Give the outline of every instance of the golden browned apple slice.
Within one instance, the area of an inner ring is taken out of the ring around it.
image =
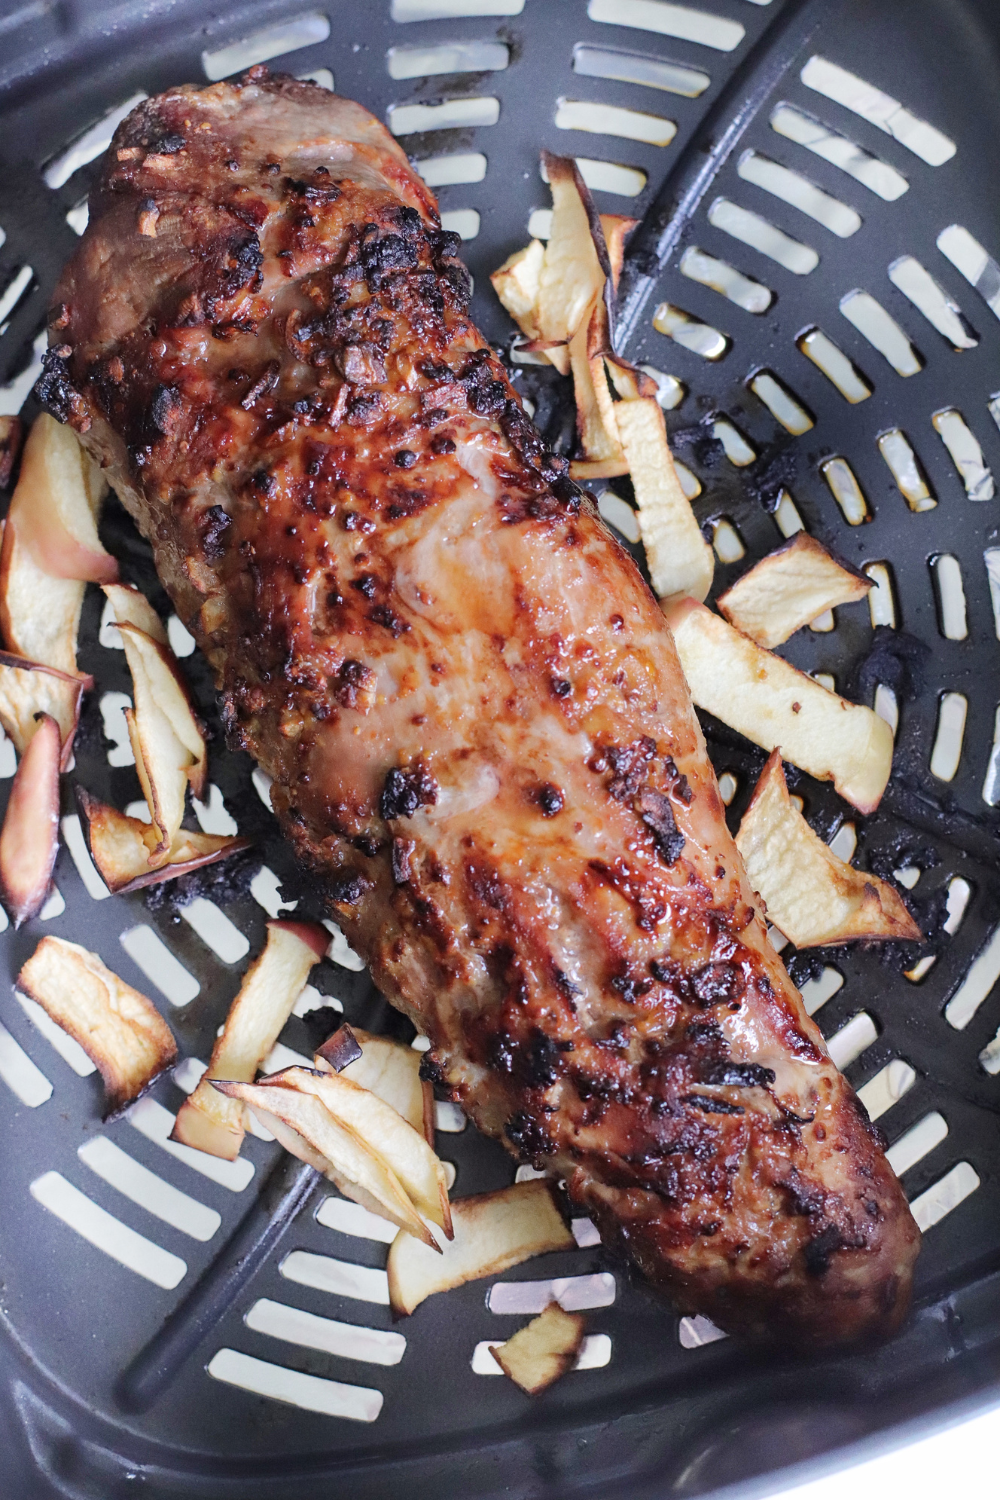
[[[7,489],[20,453],[23,440],[23,423],[19,417],[10,415],[0,416],[0,488]]]
[[[820,780],[832,780],[838,793],[864,814],[876,809],[892,772],[893,732],[871,709],[845,700],[760,646],[692,598],[663,604],[694,703],[769,752],[780,747],[783,758]]]
[[[802,530],[789,541],[759,561],[716,600],[719,610],[730,623],[768,650],[787,641],[794,632],[836,606],[863,599],[873,585],[864,574],[837,561],[824,546]]]
[[[14,520],[20,540],[40,570],[56,578],[107,583],[118,578],[118,563],[102,546],[97,532],[97,508],[105,486],[70,426],[57,422],[50,414],[42,413],[35,421],[26,440],[18,482],[7,517]]]
[[[491,275],[490,280],[501,303],[528,339],[533,341],[540,338],[536,310],[545,247],[540,241],[532,239],[528,245],[515,252]]]
[[[425,1139],[396,1109],[373,1092],[352,1081],[345,1072],[313,1071],[299,1067],[287,1069],[266,1079],[268,1084],[293,1088],[316,1096],[337,1122],[353,1132],[392,1169],[413,1205],[423,1218],[439,1226],[450,1239],[452,1231],[446,1176],[443,1165]]]
[[[111,606],[116,623],[131,625],[163,646],[168,646],[167,632],[158,615],[142,592],[132,585],[115,583],[104,586],[103,591]]]
[[[612,272],[599,216],[574,160],[542,152],[552,194],[553,208],[550,236],[544,252],[535,315],[541,341],[555,345],[567,344],[581,327],[585,327],[596,300],[604,295],[605,283]],[[569,351],[552,348],[548,356],[564,375],[570,371]],[[560,360],[555,357],[559,351],[564,357]]]
[[[21,756],[36,733],[39,713],[50,715],[58,723],[62,742],[61,768],[65,769],[69,759],[79,718],[83,692],[93,687],[93,678],[76,673],[70,674],[0,651],[0,723]]]
[[[331,1179],[344,1194],[413,1235],[433,1255],[437,1249],[436,1241],[410,1200],[400,1180],[379,1153],[364,1139],[332,1116],[318,1095],[265,1080],[258,1084],[216,1079],[210,1087],[230,1102],[242,1107],[247,1104],[283,1146]]]
[[[106,967],[97,955],[76,944],[49,935],[42,940],[17,977],[16,987],[40,1005],[52,1019],[76,1040],[99,1069],[106,1087],[106,1118],[133,1102],[158,1075],[176,1062],[177,1050],[172,1034],[153,1004]]]
[[[58,847],[59,809],[59,777],[61,758],[61,731],[55,719],[45,713],[39,716],[36,729],[20,760],[12,784],[0,834],[0,899],[16,929],[40,911],[48,895]]]
[[[207,779],[207,752],[202,728],[194,711],[187,686],[178,664],[169,646],[126,620],[118,622],[134,689],[135,714],[139,717],[158,718],[164,720],[186,753],[181,763],[195,797],[203,798]]]
[[[625,216],[601,214],[600,221],[608,254],[613,288],[617,291],[623,266],[626,243],[633,230],[637,227],[639,220]]]
[[[102,879],[113,893],[124,893],[172,879],[208,864],[217,862],[249,846],[250,840],[237,836],[212,835],[181,828],[175,838],[167,863],[151,870],[148,860],[157,843],[157,835],[151,824],[119,812],[78,786],[75,792],[85,823],[91,856]]]
[[[420,1078],[421,1054],[403,1043],[353,1027],[352,1036],[361,1049],[360,1059],[343,1064],[344,1076],[365,1089],[369,1090],[390,1105],[416,1130],[423,1134],[429,1146],[434,1147],[434,1100],[432,1084]],[[318,1068],[333,1066],[333,1059],[327,1055],[328,1042],[317,1052],[315,1060]]]
[[[219,1079],[250,1083],[284,1027],[315,963],[324,955],[329,939],[324,929],[307,924],[269,921],[266,946],[245,974],[240,990],[232,1003],[222,1033],[216,1040],[207,1072],[177,1114],[172,1134],[174,1140],[231,1161],[239,1154],[245,1132],[244,1111],[238,1096],[227,1097],[212,1088],[212,1080]]]
[[[766,905],[768,919],[798,948],[834,944],[860,939],[920,940],[922,933],[896,890],[877,876],[857,870],[834,855],[812,829],[789,797],[779,750],[774,751],[767,761],[735,839],[750,881]]]
[[[602,299],[598,299],[586,320],[571,338],[569,348],[577,415],[578,437],[587,462],[601,465],[603,473],[609,478],[612,473],[625,474],[628,468],[618,431],[615,406],[610,389],[604,360],[606,315]],[[579,464],[574,464],[571,469],[575,478],[579,472]]]
[[[556,1205],[551,1183],[540,1179],[514,1185],[497,1191],[460,1199],[451,1204],[454,1237],[438,1258],[419,1240],[405,1233],[398,1235],[391,1245],[387,1262],[390,1304],[397,1315],[409,1315],[426,1297],[486,1276],[496,1275],[532,1257],[552,1251],[573,1249],[575,1241]]]
[[[654,591],[661,599],[683,594],[702,600],[710,589],[714,572],[714,551],[702,535],[698,522],[677,477],[667,440],[662,409],[654,398],[646,396],[618,402],[615,409],[618,432],[632,479],[638,510],[638,522]]]
[[[489,1350],[505,1374],[528,1394],[538,1394],[559,1379],[572,1368],[584,1338],[585,1320],[582,1315],[568,1313],[554,1300],[543,1311],[504,1343]]]

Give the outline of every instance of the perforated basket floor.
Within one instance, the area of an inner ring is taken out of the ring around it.
[[[0,6],[0,376],[0,411],[19,411],[36,374],[48,294],[85,221],[86,190],[115,121],[140,94],[269,61],[357,98],[388,122],[439,193],[447,223],[465,237],[479,325],[509,352],[513,330],[489,290],[488,272],[531,233],[547,232],[539,148],[576,154],[602,211],[645,215],[623,281],[619,337],[630,356],[656,369],[681,470],[718,550],[717,589],[801,525],[877,579],[871,599],[792,639],[783,653],[897,723],[896,772],[878,816],[864,820],[808,777],[794,786],[814,827],[861,866],[901,880],[930,938],[926,947],[785,955],[835,1053],[892,1142],[892,1159],[926,1233],[913,1320],[889,1348],[819,1360],[751,1351],[677,1315],[605,1257],[581,1220],[578,1249],[432,1300],[394,1326],[386,1304],[384,1236],[366,1219],[260,1138],[230,1167],[165,1144],[171,1120],[282,897],[309,912],[248,761],[214,746],[212,799],[198,818],[255,836],[256,858],[176,899],[106,898],[83,854],[71,782],[124,807],[141,796],[119,717],[129,675],[92,589],[81,633],[81,665],[96,677],[65,793],[56,896],[28,930],[0,935],[0,963],[12,977],[45,931],[83,942],[163,1006],[188,1060],[117,1124],[101,1126],[99,1082],[80,1054],[11,991],[0,995],[0,1489],[5,1497],[197,1497],[695,1495],[735,1482],[756,1493],[772,1470],[1000,1394],[1000,875],[997,871],[1000,789],[1000,498],[1000,226],[994,180],[1000,124],[1000,19],[994,1],[707,0],[697,11],[654,0],[402,0],[358,4],[138,5],[91,0],[85,5]],[[546,1300],[554,1277],[567,1304],[590,1308],[584,1366],[533,1403],[492,1370],[483,1350]],[[356,1023],[408,1035],[340,940],[302,1005],[336,1004]],[[441,1107],[438,1142],[461,1195],[510,1182],[513,1163]],[[735,827],[764,757],[713,723],[710,746]],[[570,439],[565,385],[535,364],[512,365],[550,438]],[[169,614],[144,546],[114,506],[104,528],[126,571]],[[627,482],[600,499],[607,518],[634,540]],[[217,725],[210,684],[197,653],[185,660],[203,713]],[[309,1053],[309,1013],[290,1021],[280,1046]]]

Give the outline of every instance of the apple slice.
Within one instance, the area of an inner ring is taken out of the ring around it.
[[[153,1004],[106,967],[97,955],[76,944],[47,935],[18,974],[15,987],[42,1006],[51,1019],[77,1041],[101,1072],[106,1092],[106,1118],[121,1111],[177,1060],[177,1049],[172,1034]]]
[[[324,1173],[347,1197],[412,1233],[431,1255],[437,1250],[436,1241],[413,1205],[398,1177],[367,1141],[333,1117],[316,1094],[264,1080],[258,1084],[216,1079],[210,1087],[241,1110],[246,1104],[287,1149]]]
[[[616,466],[619,473],[626,473],[628,466],[618,432],[615,404],[612,397],[604,361],[606,318],[602,301],[599,297],[589,315],[571,339],[569,347],[577,415],[577,428],[580,444],[587,461]]]
[[[61,732],[57,721],[47,714],[41,714],[36,729],[21,758],[13,780],[0,834],[0,898],[16,929],[36,915],[44,904],[49,891],[58,848],[59,810],[59,777],[61,757]]]
[[[536,340],[540,336],[536,316],[536,309],[545,247],[540,241],[532,239],[528,245],[515,252],[491,275],[490,280],[502,305],[529,340]]]
[[[505,1374],[528,1394],[535,1395],[546,1389],[571,1369],[582,1345],[585,1329],[585,1320],[583,1315],[568,1313],[554,1300],[541,1313],[502,1344],[489,1350]]]
[[[86,825],[91,856],[98,871],[108,888],[115,894],[128,892],[178,877],[200,867],[217,862],[249,846],[249,840],[235,836],[212,835],[180,828],[170,851],[169,861],[157,868],[150,870],[149,857],[157,842],[157,835],[151,824],[124,814],[94,797],[82,787],[76,786],[75,793]]]
[[[324,929],[305,924],[269,921],[266,946],[245,974],[240,990],[232,1003],[222,1033],[216,1040],[208,1068],[202,1080],[178,1112],[171,1139],[231,1161],[239,1154],[245,1132],[244,1111],[238,1097],[226,1097],[212,1088],[212,1080],[219,1079],[250,1083],[284,1027],[313,967],[325,951],[329,939]]]
[[[7,650],[26,660],[71,674],[77,671],[76,652],[78,625],[86,586],[83,582],[53,576],[39,567],[21,537],[20,522],[13,512],[13,503],[4,527],[0,558],[0,629]]]
[[[0,651],[0,722],[20,755],[24,754],[37,729],[39,714],[48,714],[58,723],[62,742],[61,769],[65,769],[68,763],[79,718],[83,693],[93,686],[93,678],[76,673],[70,674]]]
[[[168,634],[159,616],[139,589],[131,585],[115,583],[104,586],[103,591],[112,608],[116,624],[129,624],[163,646],[168,646]]]
[[[315,1060],[318,1069],[339,1072],[362,1057],[362,1048],[351,1026],[345,1023],[328,1037],[316,1053]]]
[[[841,943],[859,939],[918,941],[923,936],[896,889],[876,876],[859,871],[838,858],[816,834],[789,798],[780,752],[775,750],[766,763],[735,840],[751,883],[765,904],[768,920],[798,948]]]
[[[411,1203],[422,1217],[441,1228],[450,1239],[452,1231],[446,1176],[443,1165],[421,1133],[375,1093],[350,1080],[344,1072],[313,1071],[299,1067],[286,1069],[261,1081],[315,1095],[337,1123],[351,1131],[389,1166],[401,1183]]]
[[[769,752],[780,747],[783,758],[821,780],[832,780],[839,794],[864,814],[875,811],[887,784],[892,767],[893,737],[890,727],[870,709],[843,699],[763,648],[692,598],[666,602],[663,606],[694,703]]]
[[[543,257],[535,314],[540,339],[556,345],[568,343],[589,318],[592,307],[605,293],[605,284],[612,271],[599,216],[574,160],[543,151],[542,157],[554,201],[550,235]],[[563,374],[569,373],[570,363],[568,350],[563,360],[557,361],[555,347],[548,354]]]
[[[420,1240],[408,1234],[397,1235],[390,1248],[387,1263],[390,1304],[396,1315],[408,1315],[429,1296],[487,1276],[497,1275],[534,1256],[553,1251],[574,1249],[575,1241],[556,1205],[551,1184],[540,1178],[488,1193],[458,1199],[451,1205],[454,1237],[437,1258]]]
[[[789,541],[763,558],[716,600],[720,612],[736,628],[768,650],[785,642],[794,632],[835,606],[863,599],[874,584],[861,572],[839,563],[824,546],[802,530]]]
[[[19,416],[3,415],[0,419],[0,488],[7,489],[10,484],[11,478],[21,450],[23,439],[23,424]]]
[[[434,1098],[432,1085],[420,1077],[421,1054],[403,1043],[353,1027],[352,1036],[361,1049],[360,1059],[343,1064],[344,1077],[370,1091],[390,1105],[415,1129],[422,1133],[430,1146],[434,1148]],[[319,1069],[330,1067],[333,1061],[327,1052],[333,1037],[316,1053],[315,1062]]]
[[[608,254],[613,288],[617,292],[623,267],[626,243],[633,230],[638,226],[639,220],[625,216],[600,214],[600,222]]]
[[[620,401],[615,409],[618,431],[633,483],[637,505],[638,522],[654,591],[661,599],[684,594],[700,600],[708,594],[714,574],[714,550],[704,539],[690,504],[679,483],[667,441],[663,412],[652,396]]]
[[[43,412],[33,424],[25,444],[19,479],[11,503],[9,517],[15,521],[20,539],[40,570],[56,578],[107,583],[118,579],[118,563],[104,548],[99,539],[96,520],[97,509],[105,484],[83,451],[73,429]]]
[[[183,768],[196,797],[203,798],[207,780],[207,752],[202,728],[195,714],[187,686],[178,664],[169,646],[126,620],[119,620],[118,624],[133,682],[136,715],[156,715],[165,720],[189,757]]]

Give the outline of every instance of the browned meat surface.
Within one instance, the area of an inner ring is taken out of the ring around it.
[[[426,190],[382,127],[356,105],[259,69],[242,83],[174,90],[140,106],[119,129],[91,204],[90,226],[58,289],[44,393],[53,412],[74,424],[152,543],[162,580],[216,671],[230,737],[270,772],[277,815],[383,990],[431,1039],[430,1068],[479,1125],[521,1158],[558,1172],[604,1236],[686,1309],[704,1311],[728,1329],[824,1342],[892,1330],[905,1311],[918,1233],[873,1129],[772,949],[739,860],[666,626],[636,569],[537,438],[504,371],[467,318],[467,278]]]

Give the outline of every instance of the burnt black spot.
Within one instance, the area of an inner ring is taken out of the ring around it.
[[[335,872],[330,878],[327,887],[330,901],[337,904],[354,905],[361,901],[372,883],[367,878],[354,871]]]
[[[453,454],[456,450],[456,445],[454,440],[446,434],[438,434],[431,439],[430,444],[431,451],[438,455],[448,455]]]
[[[807,1273],[813,1276],[822,1276],[829,1268],[831,1256],[844,1246],[843,1236],[836,1225],[828,1223],[805,1247],[803,1253]]]
[[[362,392],[349,402],[346,409],[346,419],[349,425],[363,425],[373,417],[381,408],[381,398],[378,392]]]
[[[202,544],[206,560],[212,563],[218,562],[224,556],[226,549],[226,533],[231,523],[231,518],[221,505],[214,505],[206,511],[202,531]]]
[[[185,137],[178,133],[168,133],[159,138],[150,142],[150,150],[156,154],[171,155],[176,154],[185,148],[186,142]]]
[[[691,975],[691,984],[698,1003],[705,1007],[717,1004],[732,1004],[740,999],[745,989],[745,981],[741,971],[732,963],[721,961],[707,964]]]
[[[369,613],[368,617],[372,622],[390,630],[395,639],[409,631],[411,627],[408,622],[401,617],[387,605],[377,605]]]
[[[441,1087],[445,1082],[445,1074],[440,1062],[433,1052],[426,1052],[421,1059],[419,1067],[419,1075],[422,1080]]]
[[[387,234],[379,237],[376,226],[366,226],[363,236],[359,254],[360,261],[369,291],[374,291],[380,286],[384,277],[392,272],[414,268],[418,261],[418,250],[411,238],[398,234]]]
[[[386,821],[413,816],[421,806],[436,804],[438,794],[438,785],[434,778],[421,767],[403,769],[395,768],[388,773],[379,803],[380,816]]]
[[[395,837],[392,842],[391,853],[391,867],[392,877],[395,885],[400,886],[407,884],[412,877],[411,860],[416,848],[415,841]]]
[[[412,468],[417,462],[417,454],[411,450],[405,449],[401,449],[394,454],[393,462],[396,467],[404,470]]]
[[[742,1106],[733,1104],[725,1100],[699,1094],[688,1094],[683,1097],[683,1102],[687,1103],[706,1113],[714,1113],[728,1115],[742,1115],[746,1112]]]
[[[331,680],[331,686],[335,700],[343,707],[351,709],[368,708],[374,703],[376,676],[365,664],[353,659],[346,659],[341,666],[335,678]]]
[[[522,1111],[511,1117],[504,1126],[504,1133],[521,1159],[531,1161],[554,1155],[556,1147],[541,1123],[533,1119],[526,1113]]]
[[[369,600],[374,599],[378,586],[378,581],[374,574],[367,573],[361,575],[356,579],[352,581],[351,587],[362,593]]]
[[[664,771],[670,783],[672,792],[676,798],[686,806],[691,805],[693,794],[687,778],[679,772],[672,757],[666,757],[664,764]]]
[[[775,1071],[760,1064],[742,1064],[730,1062],[713,1062],[703,1067],[699,1072],[699,1082],[718,1086],[761,1087],[766,1088],[775,1083]]]
[[[636,795],[643,781],[647,766],[656,753],[656,742],[648,736],[643,736],[629,746],[608,745],[605,754],[614,774],[608,786],[608,793],[618,801],[629,801]]]
[[[666,866],[672,865],[680,855],[685,845],[685,836],[677,829],[669,799],[663,794],[647,786],[638,795],[636,806],[643,822],[652,834],[657,853]]]
[[[553,693],[560,698],[567,697],[572,691],[572,685],[569,680],[560,678],[553,678],[551,684]]]
[[[564,797],[559,788],[550,783],[545,783],[538,789],[537,798],[543,816],[547,818],[553,817],[563,810],[564,804]]]
[[[78,427],[81,431],[90,426],[89,419],[83,417],[85,408],[81,397],[68,377],[64,358],[50,349],[43,356],[42,373],[35,384],[33,393],[40,404],[62,423],[69,422],[74,415],[86,421],[86,426]]]
[[[179,389],[175,386],[160,384],[154,390],[149,410],[150,419],[154,427],[162,434],[169,435],[175,426],[180,413],[181,397]]]
[[[611,984],[626,1003],[632,1004],[648,992],[652,987],[651,982],[626,975],[618,975],[611,978]]]

